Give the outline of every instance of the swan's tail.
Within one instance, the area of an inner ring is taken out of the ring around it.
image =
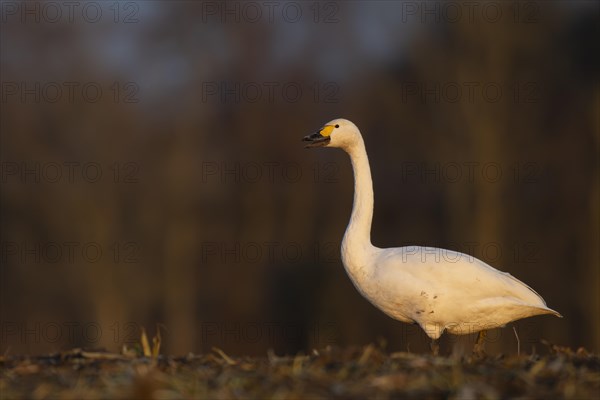
[[[563,315],[556,311],[547,307],[543,308],[538,308],[543,311],[542,314],[546,314],[553,315],[559,318],[563,318]]]

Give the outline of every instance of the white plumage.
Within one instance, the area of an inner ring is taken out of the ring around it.
[[[543,298],[527,285],[507,273],[500,271],[469,255],[439,248],[413,246],[383,249],[372,246],[370,234],[374,203],[372,182],[369,163],[363,139],[358,128],[350,120],[336,119],[329,122],[317,132],[304,138],[308,147],[339,147],[349,154],[353,166],[355,181],[354,201],[351,217],[342,242],[341,252],[343,264],[356,289],[375,306],[391,317],[404,322],[419,324],[430,338],[437,340],[444,331],[457,335],[472,333],[503,326],[512,321],[536,315],[551,314],[561,317],[559,313],[547,307]]]

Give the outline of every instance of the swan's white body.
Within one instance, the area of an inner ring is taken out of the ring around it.
[[[502,326],[512,321],[540,314],[561,315],[546,306],[545,301],[531,288],[508,273],[502,272],[469,255],[439,248],[413,246],[383,249],[372,246],[370,237],[374,200],[370,167],[363,139],[358,129],[352,122],[342,119],[336,119],[328,123],[315,134],[303,138],[313,147],[319,146],[340,147],[348,153],[351,159],[355,180],[354,202],[351,217],[342,242],[341,253],[344,266],[354,285],[360,293],[374,305],[392,318],[409,323],[418,323],[430,338],[438,339],[444,331],[454,334],[468,334]]]

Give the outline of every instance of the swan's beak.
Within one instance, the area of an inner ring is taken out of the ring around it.
[[[310,135],[305,136],[302,140],[304,142],[308,142],[305,147],[306,148],[319,147],[326,146],[330,141],[330,137],[328,136],[324,136],[319,132],[317,132]]]

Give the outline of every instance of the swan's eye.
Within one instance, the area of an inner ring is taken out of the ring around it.
[[[336,123],[335,128],[339,128],[339,124],[337,124]]]

